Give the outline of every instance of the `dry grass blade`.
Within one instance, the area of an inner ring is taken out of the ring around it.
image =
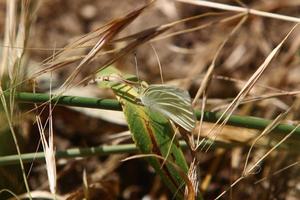
[[[182,30],[171,33],[154,39],[151,41],[157,41],[180,35],[189,33],[193,32],[198,31],[200,30],[216,24],[219,23],[224,23],[241,17],[245,15],[245,13],[240,13],[238,14],[220,19],[214,20],[212,21],[199,26]],[[176,23],[180,23],[196,19],[196,18],[200,18],[210,16],[215,16],[220,15],[225,13],[204,13],[206,14],[199,15],[181,20],[179,20],[176,22],[170,23],[171,26],[178,24]]]
[[[166,26],[162,26],[158,27],[152,28],[147,31],[147,33],[143,32],[142,32],[136,36],[136,39],[127,45],[125,47],[115,54],[114,58],[107,60],[100,69],[98,69],[95,71],[89,76],[88,76],[84,79],[78,83],[76,85],[86,81],[92,78],[96,74],[109,66],[117,60],[123,56],[133,51],[139,46],[146,43],[148,41],[157,36],[170,29],[172,27]]]
[[[85,170],[84,168],[82,177],[83,181],[83,191],[85,199],[89,199],[90,194],[89,196],[89,194],[88,183],[86,169]]]
[[[50,192],[46,191],[38,190],[34,190],[36,191],[31,192],[32,198],[37,199],[53,199],[53,195]],[[12,198],[7,199],[10,200],[15,200],[15,199],[19,200],[24,199],[28,199],[29,197],[29,195],[25,193],[23,194],[21,194]],[[64,200],[66,199],[62,196],[58,195],[56,195],[55,199],[58,200]]]
[[[23,56],[25,52],[25,48],[29,37],[30,26],[34,18],[34,14],[35,14],[38,3],[29,0],[21,2],[21,8],[18,27],[13,27],[16,29],[14,30],[15,34],[14,37],[10,38],[12,46],[16,45],[22,48],[16,49],[9,47],[9,52],[8,56],[12,56],[9,58],[4,59],[10,59],[7,68],[10,79],[10,86],[12,86],[24,79],[24,73],[27,69],[23,69],[22,62]],[[15,105],[14,95],[16,88],[12,87],[10,91],[10,107],[15,109]],[[13,116],[14,109],[11,109],[11,116]],[[15,17],[17,20],[17,15]]]
[[[10,54],[11,48],[10,50],[10,45],[14,45],[14,41],[11,39],[15,38],[16,25],[14,19],[16,15],[16,2],[14,1],[7,1],[7,9],[8,11],[6,15],[5,26],[4,41],[4,45],[8,46],[7,47],[3,49],[1,63],[0,77],[2,81],[2,79],[5,72],[6,74],[7,70],[6,68],[8,65],[8,55],[13,56]],[[1,83],[0,81],[0,85],[1,87]]]
[[[18,1],[14,0],[7,0],[6,4],[7,8],[5,24],[4,45],[6,46],[3,51],[2,54],[0,70],[0,93],[3,94],[3,88],[1,84],[5,82],[5,86],[12,86],[16,84],[19,80],[23,78],[22,60],[29,33],[31,23],[35,14],[34,10],[38,3],[29,0],[23,1],[18,7]],[[24,182],[28,195],[31,199],[30,189],[28,185],[25,170],[23,163],[21,159],[21,153],[16,134],[14,126],[15,120],[15,110],[16,112],[14,95],[17,88],[13,87],[8,90],[10,94],[8,103],[7,100],[2,94],[1,97],[2,108],[3,108],[16,148],[18,154]],[[16,45],[23,47],[20,49],[11,48]],[[18,17],[18,9],[19,9],[21,13]],[[19,22],[18,26],[16,22]]]
[[[263,95],[248,97],[243,99],[240,103],[240,105],[254,102],[261,101],[273,98],[290,96],[296,96],[300,94],[300,91],[296,91],[286,92],[282,91],[284,92],[274,93],[272,93]],[[214,111],[212,112],[220,110],[229,106],[230,105],[229,103],[227,104],[218,106],[211,110]]]
[[[202,6],[214,8],[218,9],[231,11],[238,12],[244,12],[255,15],[260,16],[277,19],[291,22],[300,23],[300,18],[283,15],[261,11],[253,9],[251,9],[235,6],[228,5],[214,2],[199,0],[175,0],[180,2],[187,3]]]
[[[235,34],[246,20],[247,19],[247,15],[243,17],[230,33],[221,44],[213,58],[211,65],[209,66],[208,70],[205,75],[198,90],[192,103],[192,104],[194,107],[196,103],[202,94],[203,95],[203,99],[201,107],[201,111],[202,111],[200,122],[200,126],[197,138],[197,145],[199,145],[201,130],[204,113],[206,101],[206,92],[208,88],[208,87],[211,82],[216,61],[221,51],[230,38]]]
[[[5,192],[10,194],[10,195],[15,197],[9,199],[14,199],[15,200],[15,199],[19,200],[21,198],[18,198],[17,194],[15,194],[11,191],[7,189],[1,189],[0,191],[0,195],[1,193],[5,193]]]
[[[41,119],[39,115],[36,116],[36,121],[40,135],[41,141],[43,148],[43,150],[45,154],[46,166],[48,178],[50,190],[54,198],[55,198],[56,194],[56,183],[57,177],[56,170],[55,151],[54,147],[53,128],[52,107],[51,103],[50,105],[49,103],[49,116],[47,121],[46,122],[45,127],[47,124],[49,119],[48,130],[48,140],[46,139],[46,135],[44,125],[43,127]],[[50,97],[51,95],[51,80],[50,82]],[[36,103],[34,107],[37,107]]]
[[[274,172],[269,176],[263,178],[255,182],[254,184],[257,184],[263,181],[264,181],[272,176],[278,175],[279,174],[288,169],[290,169],[290,168],[295,166],[299,164],[300,162],[300,161],[296,161],[298,162],[295,162],[289,165]]]
[[[300,124],[298,124],[295,128],[273,147],[268,151],[248,169],[246,170],[247,165],[247,161],[246,161],[244,169],[243,174],[242,176],[232,183],[228,189],[224,191],[214,199],[219,199],[237,184],[241,181],[249,176],[255,169],[266,157],[270,155],[270,153],[274,151],[277,148],[285,141],[294,133],[296,129],[300,127]],[[258,138],[254,141],[252,145],[254,145],[259,139],[271,131],[272,129],[273,128],[280,123],[281,118],[285,116],[288,113],[289,109],[288,111],[279,116],[267,127],[266,128]],[[251,146],[251,147],[247,156],[247,160],[248,159],[250,152],[253,146]]]
[[[39,116],[36,116],[36,120],[38,127],[42,143],[43,149],[45,154],[46,166],[49,184],[50,189],[51,193],[55,196],[56,190],[56,167],[55,156],[55,152],[53,144],[53,136],[52,123],[52,119],[50,115],[49,124],[49,133],[48,142],[47,142],[45,130],[44,129],[41,120]]]
[[[289,32],[283,40],[278,45],[268,56],[262,64],[251,77],[241,90],[237,96],[221,115],[221,116],[215,125],[209,132],[214,135],[226,124],[230,116],[242,101],[247,95],[261,76],[264,72],[268,66],[269,64],[280,49],[288,37],[293,31],[297,26],[296,24]],[[220,122],[222,123],[218,125],[219,121]],[[198,146],[198,148],[201,144],[201,142]],[[203,149],[206,145],[206,143],[203,147]]]
[[[299,124],[288,134],[279,142],[273,147],[262,157],[251,167],[247,170],[246,174],[248,174],[252,172],[258,164],[264,160],[267,156],[277,148],[291,136],[296,130],[296,129],[300,127],[300,124]]]
[[[271,132],[278,124],[282,122],[283,118],[288,114],[291,109],[290,107],[286,112],[282,113],[275,118],[264,130],[252,143],[248,152],[245,163],[243,172],[243,176],[248,176],[248,172],[247,174],[246,171],[247,167],[251,152],[258,140]]]
[[[112,27],[113,23],[114,22],[110,22],[99,28],[89,33],[82,36],[81,37],[62,48],[57,52],[53,55],[56,59],[57,60],[56,62],[58,63],[66,59],[70,55],[72,51],[79,49],[84,49],[88,47],[92,47],[94,46],[89,46],[85,44],[89,44],[96,39],[100,38],[104,32],[108,30],[111,25]],[[51,56],[43,61],[44,64],[53,64],[53,61]],[[48,50],[52,50],[53,52],[53,48]]]
[[[227,192],[237,184],[245,178],[246,177],[242,177],[238,178],[235,182],[234,180],[234,184],[233,182],[228,189],[224,191],[218,196],[213,200],[217,200],[220,199],[225,193],[226,195],[226,191]]]
[[[95,58],[96,54],[108,43],[113,39],[115,35],[119,33],[122,30],[128,25],[146,9],[152,2],[149,3],[141,8],[130,13],[124,17],[116,20],[110,23],[109,27],[103,32],[97,42],[94,46],[85,57],[79,64],[75,69],[73,73],[72,73],[61,87],[62,88],[66,86],[72,82],[79,72],[79,71],[82,66],[90,61]]]
[[[234,28],[222,43],[215,54],[211,64],[209,67],[207,72],[204,77],[200,87],[197,92],[192,104],[195,105],[197,100],[198,100],[204,91],[206,90],[210,83],[213,75],[213,71],[215,67],[216,61],[219,56],[220,53],[223,48],[228,41],[237,31],[246,20],[248,16],[247,15],[242,18],[242,19]]]

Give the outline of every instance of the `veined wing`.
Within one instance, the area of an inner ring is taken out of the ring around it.
[[[183,90],[170,86],[163,85],[157,84],[153,84],[155,85],[150,85],[141,93],[140,98],[142,104],[150,108],[163,114],[186,130],[191,131],[195,127],[196,119],[195,115],[191,106],[191,99],[187,91]]]

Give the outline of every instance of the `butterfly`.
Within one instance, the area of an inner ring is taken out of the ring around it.
[[[190,132],[194,129],[196,122],[196,117],[191,105],[191,100],[190,96],[187,91],[179,89],[175,87],[158,84],[152,84],[147,87],[140,92],[139,98],[142,104],[155,111],[161,113],[174,122],[179,125],[186,130]]]

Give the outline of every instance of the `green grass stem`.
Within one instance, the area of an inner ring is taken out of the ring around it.
[[[81,107],[102,109],[113,110],[117,110],[121,111],[122,110],[121,106],[117,100],[113,99],[107,99],[93,98],[73,96],[62,96],[58,97],[54,97],[52,100],[53,103],[57,101],[57,105],[66,106],[70,106]],[[232,115],[227,123],[229,125],[246,128],[262,130],[266,128],[271,122],[271,120],[255,117],[248,116]],[[38,93],[34,94],[25,92],[21,92],[16,94],[16,100],[20,102],[27,103],[43,103],[47,102],[50,98],[48,94]],[[213,112],[205,111],[204,114],[203,120],[207,122],[212,122],[212,123],[216,122],[222,113],[218,112]],[[292,131],[295,127],[294,125],[284,124],[280,124],[272,130],[274,132],[283,133],[287,134]],[[300,138],[300,128],[297,128],[294,134]],[[201,113],[199,110],[195,110],[198,120],[200,117]]]
[[[135,145],[136,144],[119,144],[117,145],[103,145],[94,147],[78,148],[73,148],[62,151],[57,151],[55,156],[57,159],[60,158],[76,158],[93,156],[97,155],[98,156],[104,156],[114,154],[131,153],[135,153],[139,151]],[[44,152],[36,152],[32,153],[25,153],[21,155],[21,158],[24,163],[26,163],[34,161],[45,161],[45,156]],[[3,165],[7,165],[18,164],[19,160],[19,159],[18,155],[9,155],[7,156],[0,156],[0,166]],[[217,147],[228,148],[232,146],[231,144],[228,144],[216,141],[215,143],[214,141],[212,148]],[[180,141],[180,145],[182,148],[186,148],[187,146],[185,142],[184,141]],[[211,143],[211,141],[208,142]]]

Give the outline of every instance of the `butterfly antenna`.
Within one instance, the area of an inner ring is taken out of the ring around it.
[[[164,82],[162,68],[160,60],[156,50],[154,46],[150,43],[150,45],[154,52],[158,63],[160,73],[161,83],[164,84]]]
[[[134,53],[135,67],[137,79],[137,81],[140,85],[141,88],[142,86],[139,76],[138,63],[137,58],[137,54],[135,51]]]

